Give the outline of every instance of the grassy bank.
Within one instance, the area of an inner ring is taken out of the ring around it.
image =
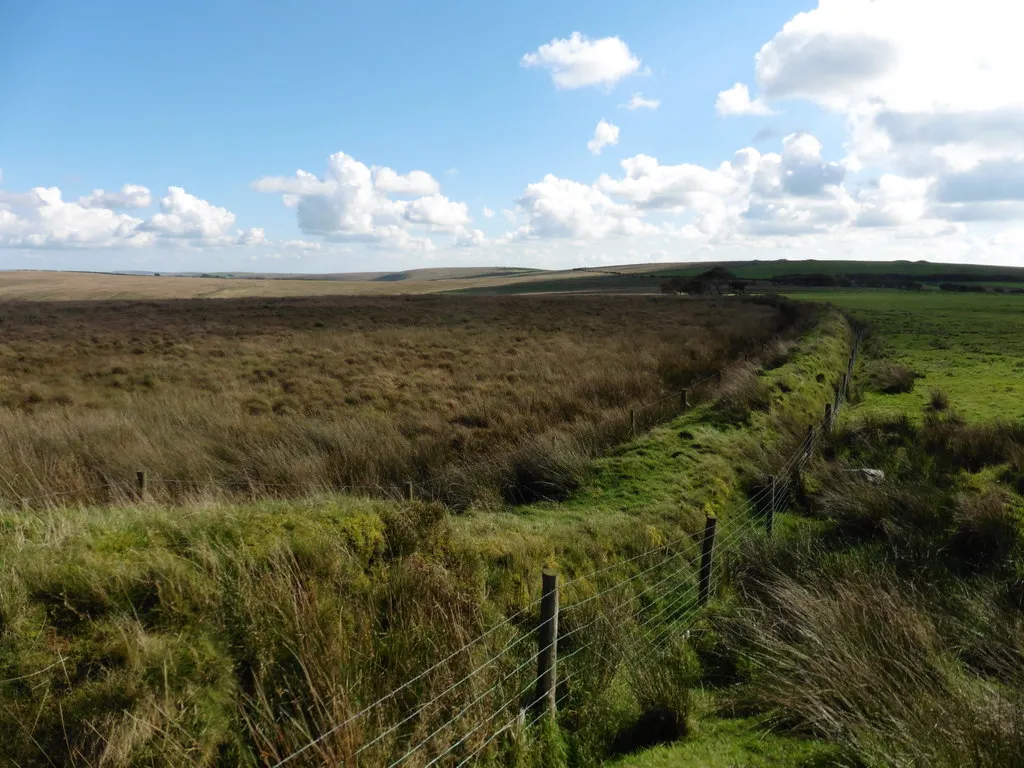
[[[558,747],[541,747],[547,758],[562,751],[578,765],[650,740],[650,712],[673,711],[676,737],[688,729],[688,692],[697,670],[685,644],[643,648],[633,632],[676,593],[665,589],[654,599],[628,599],[656,577],[690,583],[696,536],[706,509],[728,516],[758,475],[776,459],[773,447],[791,445],[828,398],[848,351],[848,329],[834,313],[792,346],[729,373],[718,395],[631,442],[582,475],[579,489],[567,504],[542,503],[505,512],[476,508],[456,517],[434,503],[401,504],[325,494],[303,500],[168,507],[150,504],[121,509],[74,508],[3,513],[0,531],[0,736],[13,764],[158,765],[256,765],[276,762],[447,655],[452,658],[352,725],[327,737],[301,759],[308,765],[358,758],[369,765],[423,742],[406,764],[420,765],[455,743],[460,757],[481,746],[493,727],[488,718],[498,704],[515,699],[524,677],[516,667],[530,663],[540,567],[557,566],[565,579],[622,562],[613,574],[576,581],[565,593],[566,606],[595,595],[609,583],[652,569],[614,594],[627,599],[610,615],[603,599],[566,613],[563,633],[590,626],[587,649],[565,665]],[[511,759],[532,760],[533,740],[517,744],[512,733],[487,747]],[[663,567],[657,558],[630,558],[677,540],[678,560]],[[500,660],[469,676],[481,663],[518,641]],[[456,652],[490,627],[486,640]],[[411,710],[415,718],[390,731]]]

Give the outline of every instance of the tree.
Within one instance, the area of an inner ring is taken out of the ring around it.
[[[743,294],[750,283],[742,280],[733,280],[729,282],[729,286],[732,292],[739,294]]]
[[[709,284],[714,289],[717,294],[722,294],[727,287],[730,287],[731,282],[737,279],[733,273],[724,267],[715,267],[700,275],[699,279]]]

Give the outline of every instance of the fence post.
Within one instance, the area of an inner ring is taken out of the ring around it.
[[[637,424],[636,413],[635,409],[630,409],[630,413],[631,435],[635,437],[637,430]]]
[[[539,710],[547,709],[552,716],[556,712],[557,655],[557,643],[559,606],[557,576],[557,572],[545,568],[542,574],[541,622],[538,633],[538,654],[537,683],[535,699],[535,707]]]
[[[714,542],[717,519],[715,515],[707,514],[706,519],[702,545],[699,581],[698,605],[702,606],[706,604],[710,596]]]
[[[688,397],[689,389],[683,389],[681,393],[681,400],[682,410],[685,411],[689,409],[689,404]]]
[[[411,481],[407,481],[405,484],[405,497],[407,501],[411,502],[415,500],[415,484]]]
[[[147,474],[145,470],[136,470],[136,488],[137,494],[140,499],[144,498],[147,492],[147,488],[148,484],[147,479]]]
[[[823,427],[825,432],[827,433],[831,432],[833,419],[833,405],[830,403],[825,403]]]
[[[774,515],[776,510],[777,500],[777,479],[775,475],[770,476],[771,484],[770,504],[768,508],[766,519],[766,532],[769,538],[773,535]]]

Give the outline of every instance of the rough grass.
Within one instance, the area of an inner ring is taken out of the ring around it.
[[[366,719],[325,739],[304,757],[304,764],[336,764],[383,732],[385,736],[359,758],[372,766],[427,737],[427,745],[410,764],[419,766],[455,743],[456,762],[471,753],[501,721],[487,720],[499,705],[512,701],[510,717],[522,701],[522,685],[533,677],[531,657],[540,566],[555,566],[566,580],[678,540],[678,559],[640,558],[601,577],[584,579],[563,592],[562,636],[586,626],[587,647],[561,666],[558,732],[524,733],[513,724],[487,751],[522,764],[597,764],[612,751],[690,732],[692,717],[693,658],[685,646],[635,643],[640,626],[690,590],[700,524],[708,507],[720,513],[725,531],[738,498],[742,464],[754,445],[783,440],[791,423],[802,429],[832,391],[826,374],[840,371],[847,354],[847,328],[832,314],[790,349],[787,361],[770,354],[771,403],[742,430],[719,420],[713,391],[696,400],[694,408],[599,461],[569,503],[547,502],[511,511],[474,510],[454,517],[436,503],[405,504],[327,495],[301,500],[165,508],[151,503],[123,509],[76,508],[6,512],[0,521],[0,741],[16,764],[147,765],[265,765],[291,752],[507,617],[511,623],[426,676]],[[525,639],[511,654],[450,693],[444,691],[507,644]],[[654,565],[644,576],[573,611],[567,607]],[[385,729],[413,712],[416,717],[391,733]],[[571,638],[560,649],[564,657],[577,648]],[[773,385],[782,379],[793,383],[788,393]],[[654,595],[640,593],[653,582],[661,585]]]
[[[905,417],[889,421],[873,420],[839,431],[810,475],[807,513],[818,522],[789,528],[791,534],[773,542],[752,543],[732,565],[733,583],[740,597],[735,607],[715,619],[721,642],[735,653],[731,666],[743,684],[736,690],[738,703],[760,711],[778,726],[828,738],[865,765],[1002,766],[1012,764],[1024,749],[1024,615],[1018,595],[1024,559],[1020,497],[998,481],[1000,468],[1018,450],[1024,436],[1017,424],[969,426],[959,419],[930,417],[918,426]],[[883,467],[887,478],[881,486],[865,484],[850,467]]]
[[[456,297],[397,297],[385,299],[327,298],[158,302],[16,303],[0,304],[0,500],[117,502],[131,495],[137,468],[148,471],[150,499],[291,496],[322,490],[352,489],[361,493],[397,493],[409,480],[421,484],[419,494],[457,506],[563,498],[579,484],[586,462],[629,435],[631,408],[640,409],[642,427],[679,410],[678,400],[664,395],[764,342],[793,320],[773,306],[735,301],[678,301],[639,297],[481,298]]]

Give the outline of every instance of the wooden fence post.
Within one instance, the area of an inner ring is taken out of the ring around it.
[[[712,571],[714,540],[717,521],[716,516],[708,514],[706,519],[702,545],[699,581],[698,605],[702,606],[706,604],[710,596]]]
[[[636,413],[635,409],[630,409],[630,415],[631,435],[635,437],[637,430],[637,424]]]
[[[825,432],[827,433],[831,432],[833,421],[833,413],[834,411],[832,403],[825,403],[823,427]]]
[[[407,501],[411,502],[415,500],[415,484],[411,481],[407,481],[405,484],[405,496]]]
[[[545,568],[542,574],[541,622],[538,632],[538,660],[536,693],[534,701],[537,710],[547,710],[553,716],[556,710],[557,656],[558,616],[559,608],[557,572]]]
[[[681,393],[681,400],[682,410],[685,411],[689,409],[689,402],[688,397],[689,389],[683,389]]]
[[[136,473],[136,489],[139,500],[140,499],[144,498],[147,492],[147,488],[148,484],[147,479],[147,474],[145,470],[138,470]]]
[[[768,507],[766,519],[766,532],[769,537],[773,535],[774,515],[776,510],[777,500],[777,480],[775,474],[770,477],[771,482],[770,503]]]

